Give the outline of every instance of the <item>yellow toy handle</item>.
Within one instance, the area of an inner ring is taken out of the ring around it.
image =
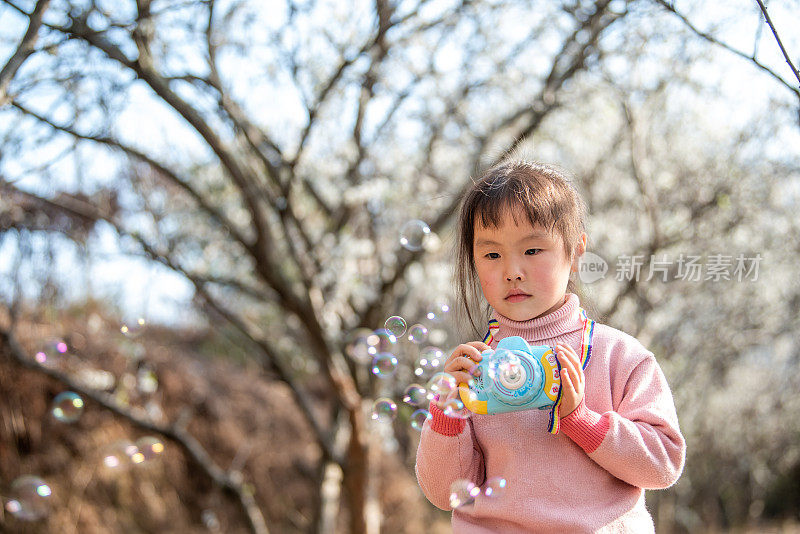
[[[467,384],[462,383],[458,385],[460,397],[465,407],[473,413],[478,414],[488,414],[487,401],[482,401],[477,399],[475,394],[470,390]]]

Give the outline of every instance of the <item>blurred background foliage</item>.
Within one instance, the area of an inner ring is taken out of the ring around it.
[[[16,532],[449,532],[448,514],[432,508],[417,489],[412,469],[418,432],[409,425],[412,409],[401,401],[405,386],[428,379],[430,368],[415,376],[420,348],[437,345],[446,355],[457,343],[478,338],[456,309],[451,288],[454,216],[462,190],[485,168],[509,155],[553,162],[571,171],[589,207],[589,248],[610,266],[605,278],[581,286],[583,301],[598,320],[633,334],[656,354],[673,390],[688,450],[685,472],[676,486],[647,496],[659,532],[790,530],[800,514],[800,432],[797,241],[800,165],[799,88],[755,2],[670,2],[659,0],[577,0],[173,1],[1,1],[0,9],[0,186],[0,495],[9,500],[16,477],[35,473],[53,487],[47,515],[24,522],[4,508],[0,528]],[[430,339],[420,346],[403,338],[392,347],[400,363],[390,379],[375,377],[354,339],[381,327],[391,314],[428,326]],[[99,460],[107,446],[147,436],[164,441],[164,453],[140,468],[109,474]],[[796,64],[800,2],[772,0],[768,12]],[[87,403],[80,420],[67,425],[50,416],[50,402],[65,389],[79,392]],[[422,247],[401,247],[399,230],[411,220],[423,220],[431,230]],[[392,425],[371,421],[373,401],[390,396],[400,407]],[[686,279],[682,260],[694,256],[704,270],[697,279]],[[640,276],[625,276],[620,260],[641,257]],[[746,277],[733,271],[739,255],[749,260]],[[444,302],[451,311],[428,318]]]

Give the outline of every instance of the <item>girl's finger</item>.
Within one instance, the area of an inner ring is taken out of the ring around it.
[[[444,371],[452,374],[459,371],[469,371],[475,366],[475,362],[471,359],[461,356],[448,361],[444,367]]]
[[[570,374],[570,383],[574,386],[578,386],[580,378],[579,366],[576,366],[576,362],[570,357],[568,353],[564,353],[560,351],[557,355],[561,364],[562,373],[565,371]]]
[[[567,369],[562,368],[561,375],[562,388],[567,389],[573,392],[577,393],[573,384],[571,376]]]
[[[451,357],[465,356],[474,360],[474,361],[478,361],[482,360],[481,351],[474,347],[468,344],[462,344],[457,347],[454,351]]]
[[[556,345],[560,357],[563,352],[564,355],[569,357],[573,359],[573,361],[578,361],[579,359],[576,353],[572,347],[568,345],[560,344],[560,343]]]
[[[577,354],[572,348],[564,345],[557,345],[558,350],[558,354],[557,354],[562,361],[568,359],[572,363],[576,370],[582,370],[580,360]]]
[[[475,348],[481,352],[488,350],[492,350],[490,346],[480,341],[473,341],[466,344]]]

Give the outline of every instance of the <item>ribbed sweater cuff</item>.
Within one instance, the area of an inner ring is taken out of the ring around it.
[[[431,420],[431,428],[438,433],[447,436],[455,436],[461,433],[466,425],[466,421],[463,419],[452,418],[445,415],[441,409],[437,407],[432,400],[429,407],[429,411],[432,417]]]
[[[560,420],[561,430],[577,444],[587,453],[591,453],[595,451],[602,442],[610,426],[609,419],[587,408],[583,399],[578,407],[571,413]]]

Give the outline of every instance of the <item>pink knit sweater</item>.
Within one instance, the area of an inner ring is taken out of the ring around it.
[[[653,522],[644,504],[644,489],[663,489],[675,483],[684,467],[685,447],[669,386],[652,353],[631,336],[606,325],[595,324],[591,357],[586,369],[585,401],[572,413],[562,419],[559,435],[547,434],[548,411],[533,410],[491,415],[473,415],[467,420],[451,419],[431,404],[432,418],[424,424],[416,458],[416,475],[423,492],[435,506],[449,511],[450,484],[457,479],[467,479],[480,486],[489,478],[500,476],[507,480],[506,490],[500,497],[477,496],[474,503],[452,510],[453,533],[610,532],[654,532]],[[578,297],[570,293],[564,306],[545,316],[521,323],[495,314],[500,323],[493,346],[504,337],[519,335],[534,345],[553,345],[561,341],[579,351],[582,331]]]

